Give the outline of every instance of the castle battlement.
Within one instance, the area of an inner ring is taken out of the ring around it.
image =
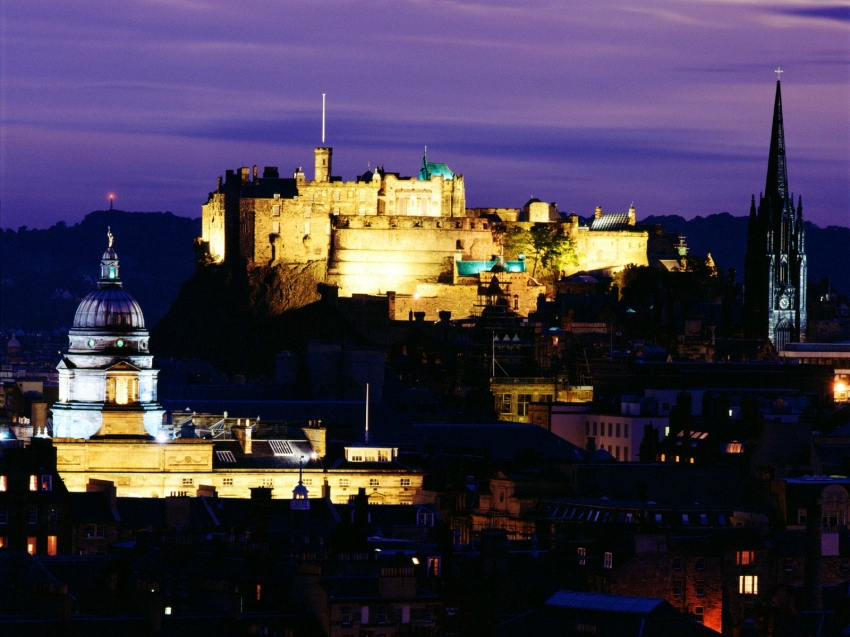
[[[467,292],[450,292],[441,288],[463,283],[454,262],[489,262],[502,256],[501,234],[512,225],[528,229],[539,223],[558,224],[560,233],[570,237],[579,258],[579,265],[566,274],[585,269],[621,269],[630,263],[646,265],[647,232],[634,231],[634,208],[623,214],[603,215],[599,208],[590,228],[579,226],[577,216],[563,217],[555,204],[532,199],[519,208],[502,207],[466,209],[464,175],[456,174],[445,164],[430,162],[425,155],[418,175],[406,177],[380,168],[361,174],[352,182],[332,175],[332,148],[316,148],[314,180],[308,181],[300,167],[289,177],[281,177],[277,167],[228,170],[204,205],[201,244],[211,262],[244,260],[249,267],[317,265],[327,283],[338,286],[342,295],[396,293],[414,296],[422,286],[437,286],[439,298],[468,294],[472,286],[462,286]],[[523,286],[514,281],[520,312],[534,310],[539,284],[535,281]],[[447,309],[462,313],[465,301],[460,299]],[[437,302],[432,313],[441,310]],[[528,272],[518,275],[528,280]],[[470,296],[468,306],[476,304]]]

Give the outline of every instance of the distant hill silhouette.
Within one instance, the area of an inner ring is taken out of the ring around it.
[[[107,227],[111,226],[115,241],[114,246],[121,263],[121,276],[126,290],[141,304],[149,330],[167,312],[182,283],[191,277],[195,267],[192,239],[200,235],[200,219],[190,219],[167,213],[148,213],[113,210],[91,212],[79,223],[69,226],[61,222],[47,229],[0,230],[0,325],[5,329],[54,329],[71,326],[76,307],[82,297],[94,289],[99,272],[99,260],[107,245]]]
[[[639,221],[640,225],[660,224],[669,232],[678,232],[686,236],[686,241],[692,253],[699,255],[710,253],[716,264],[724,270],[734,266],[739,281],[743,281],[744,264],[746,248],[748,216],[735,217],[726,212],[688,220],[676,215],[648,217]],[[806,247],[809,280],[817,282],[829,275],[833,287],[844,294],[850,293],[850,228],[835,226],[821,228],[806,221]]]

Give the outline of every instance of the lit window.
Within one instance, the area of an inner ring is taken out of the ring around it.
[[[512,414],[512,395],[509,393],[504,393],[499,395],[498,393],[496,402],[497,402],[496,408],[498,413],[503,414]]]
[[[378,462],[388,462],[389,460],[389,454],[387,450],[378,450],[377,453],[377,458]]]
[[[4,475],[0,475],[0,492],[4,492],[7,491],[7,477]]]
[[[752,575],[741,575],[739,578],[739,594],[746,595],[758,595],[758,576]]]
[[[517,415],[522,416],[528,415],[528,408],[529,404],[532,400],[532,395],[528,394],[518,394],[517,399]]]
[[[578,547],[577,551],[578,557],[578,564],[582,566],[586,565],[586,547]]]
[[[304,222],[304,234],[308,236],[311,232],[311,222],[307,221],[308,222]]]
[[[596,625],[585,622],[576,622],[574,625],[574,632],[581,634],[596,634],[597,630]]]
[[[128,379],[126,378],[115,378],[115,404],[126,404],[129,402]]]
[[[29,490],[32,491],[37,491],[38,489],[38,476],[34,475],[30,476],[29,486]]]
[[[754,551],[736,551],[736,565],[750,565],[754,563]]]
[[[55,556],[57,553],[57,536],[53,535],[49,535],[47,539],[47,554],[50,556]]]
[[[4,536],[0,536],[0,548],[6,547],[8,543],[8,538]]]
[[[257,584],[255,590],[255,597],[257,602],[261,601],[262,597],[262,589],[261,584]]]
[[[349,478],[340,478],[339,481],[339,486],[345,487],[349,486],[350,483]]]
[[[613,560],[612,553],[610,552],[605,552],[604,555],[604,559],[603,568],[607,569],[611,569],[613,564]]]
[[[370,478],[369,481],[369,486],[374,487],[376,487],[380,486],[380,480],[377,478]]]
[[[31,555],[36,555],[36,544],[37,538],[33,536],[27,538],[27,552]]]
[[[440,557],[428,557],[428,575],[431,577],[440,577]]]
[[[52,475],[41,475],[41,491],[52,491]]]
[[[403,487],[407,487],[411,486],[411,479],[409,478],[401,478],[400,481],[400,485]]]

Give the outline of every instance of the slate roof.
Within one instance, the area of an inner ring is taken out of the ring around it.
[[[546,601],[546,605],[577,609],[644,614],[651,612],[660,606],[666,600],[659,598],[651,598],[615,595],[587,593],[563,590],[556,593]]]
[[[250,182],[245,184],[242,191],[242,196],[250,198],[272,198],[276,193],[279,194],[281,199],[289,199],[297,197],[298,191],[295,178],[260,178],[257,183]]]
[[[252,454],[245,454],[240,443],[235,440],[222,440],[214,444],[213,463],[213,469],[298,469],[300,458],[304,456],[303,469],[322,469],[322,461],[311,459],[312,445],[306,440],[286,440],[287,445],[293,454],[281,455],[276,455],[269,440],[252,439]],[[232,457],[234,462],[225,461],[227,457]],[[230,454],[221,454],[217,452],[230,452]]]
[[[628,213],[617,213],[613,214],[604,214],[599,217],[594,217],[590,225],[590,231],[603,231],[624,230],[634,228],[629,223],[629,217]]]
[[[518,450],[533,449],[548,458],[558,458],[569,461],[584,461],[584,451],[576,446],[536,425],[500,422],[483,424],[416,424],[411,428],[392,432],[392,439],[399,446],[407,444],[420,449],[427,447],[434,449],[436,453],[449,453],[468,452],[483,453],[491,460],[500,458],[512,459]]]
[[[107,494],[103,492],[69,492],[68,496],[71,504],[72,520],[74,524],[95,523],[113,523],[117,521],[114,513],[110,506]]]

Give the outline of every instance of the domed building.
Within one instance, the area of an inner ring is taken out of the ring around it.
[[[162,426],[164,410],[157,402],[157,371],[152,366],[153,358],[148,349],[149,337],[140,306],[122,287],[118,257],[113,248],[113,236],[110,230],[108,248],[102,257],[98,289],[87,295],[78,306],[69,336],[69,352],[57,367],[59,374],[59,400],[53,405],[53,432],[55,438],[89,438],[96,435],[156,435]]]

